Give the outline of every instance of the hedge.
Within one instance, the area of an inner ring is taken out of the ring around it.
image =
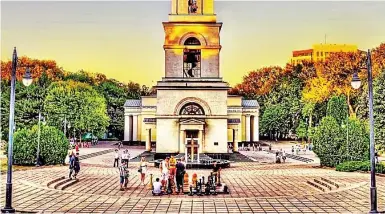
[[[54,127],[48,126],[41,126],[40,145],[40,158],[41,164],[46,165],[63,164],[68,151],[69,140],[64,136],[63,132]],[[18,165],[36,165],[36,159],[38,140],[38,126],[36,125],[29,129],[24,128],[14,133],[13,154],[13,164]],[[5,152],[8,152],[7,148]]]
[[[336,170],[339,171],[345,172],[364,171],[370,171],[371,169],[371,165],[370,161],[346,161],[336,166]],[[378,163],[380,164],[376,164],[376,172],[384,174],[385,172],[385,164],[383,163]]]

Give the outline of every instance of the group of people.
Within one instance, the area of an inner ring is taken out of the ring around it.
[[[130,159],[130,155],[128,151],[128,149],[123,150],[122,154],[118,149],[115,149],[114,163],[113,167],[119,167],[119,162],[121,162],[121,164],[125,164],[128,169],[128,164]]]
[[[305,144],[302,146],[299,144],[298,144],[294,146],[292,146],[292,154],[298,155],[301,150],[305,155],[307,150],[312,151],[312,147],[313,147],[311,143],[309,144],[305,143],[307,144]]]
[[[120,186],[120,190],[122,191],[126,189],[128,185],[129,174],[128,163],[129,156],[127,156],[127,159],[121,159],[121,165],[119,166]],[[147,170],[147,163],[144,156],[142,156],[139,164],[138,173],[140,173],[141,177],[141,185],[145,185],[144,181],[146,176]],[[128,152],[127,150],[122,153],[124,154],[128,154]],[[114,162],[114,166],[115,168],[115,164]],[[116,162],[116,157],[115,160]],[[118,160],[119,162],[119,157]]]
[[[76,179],[76,177],[80,170],[80,164],[78,154],[71,153],[69,156],[69,167],[70,171],[69,174],[69,179]]]
[[[178,193],[182,189],[183,192],[183,180],[185,172],[186,166],[186,162],[185,164],[184,158],[177,160],[172,154],[171,157],[166,157],[161,163],[159,169],[160,167],[161,179],[161,183],[160,187],[157,182],[159,182],[159,178],[157,178],[153,185],[154,186],[153,193],[154,195],[158,195],[163,193],[167,186],[168,182],[172,182],[174,185],[176,180],[176,186]]]
[[[286,157],[286,152],[281,149],[279,150],[281,151],[276,151],[276,163],[285,163]]]

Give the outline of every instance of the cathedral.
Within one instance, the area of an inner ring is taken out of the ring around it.
[[[149,96],[143,96],[137,100],[126,100],[124,107],[125,111],[124,142],[144,142],[148,151],[154,151],[158,153],[193,153],[197,154],[202,153],[217,154],[229,152],[228,147],[231,143],[234,151],[238,151],[238,146],[246,143],[259,141],[259,106],[257,100],[246,100],[239,96],[228,95],[229,84],[222,79],[220,71],[220,53],[221,49],[220,34],[222,23],[217,21],[214,11],[214,0],[172,0],[171,11],[168,22],[163,22],[165,35],[163,48],[165,53],[165,71],[164,76],[154,87],[157,95]]]

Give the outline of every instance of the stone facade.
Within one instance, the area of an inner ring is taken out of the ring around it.
[[[228,153],[228,141],[233,145],[234,151],[238,150],[239,143],[259,142],[259,106],[256,100],[244,100],[239,96],[228,95],[229,85],[221,79],[219,67],[220,51],[220,30],[223,23],[216,22],[216,16],[213,12],[213,0],[198,0],[198,14],[188,14],[184,1],[172,0],[172,12],[169,16],[169,22],[164,22],[165,38],[164,46],[165,54],[165,77],[154,86],[157,92],[155,96],[146,96],[138,100],[127,100],[125,104],[125,128],[124,141],[144,141],[147,150],[152,150],[151,143],[155,143],[155,152],[160,153],[208,153]]]

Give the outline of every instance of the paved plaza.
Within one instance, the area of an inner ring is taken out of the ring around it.
[[[318,167],[314,164],[309,164],[297,162],[290,162],[283,164],[278,164],[253,162],[233,164],[231,168],[223,169],[222,180],[230,189],[230,194],[220,194],[216,196],[205,196],[169,195],[158,197],[153,197],[148,187],[150,176],[146,177],[145,186],[140,185],[137,162],[129,163],[130,175],[128,189],[124,191],[119,191],[118,169],[113,167],[114,152],[110,152],[97,156],[88,158],[81,161],[81,171],[76,182],[67,180],[68,172],[68,166],[47,167],[43,168],[18,171],[14,172],[13,181],[13,205],[18,211],[33,212],[46,212],[89,213],[93,212],[146,213],[284,213],[361,213],[369,211],[369,174],[363,173],[344,173]],[[379,198],[379,209],[383,210],[385,203],[385,177],[377,177]],[[192,173],[208,176],[211,170],[203,169],[190,169],[186,171],[191,177]],[[153,174],[154,178],[160,175],[159,169],[151,166],[148,174]],[[143,149],[133,148],[129,150],[133,156],[140,154]],[[328,188],[319,189],[313,184],[324,183]],[[3,190],[0,199],[4,205],[5,195]],[[2,176],[2,186],[5,186],[5,176]]]

